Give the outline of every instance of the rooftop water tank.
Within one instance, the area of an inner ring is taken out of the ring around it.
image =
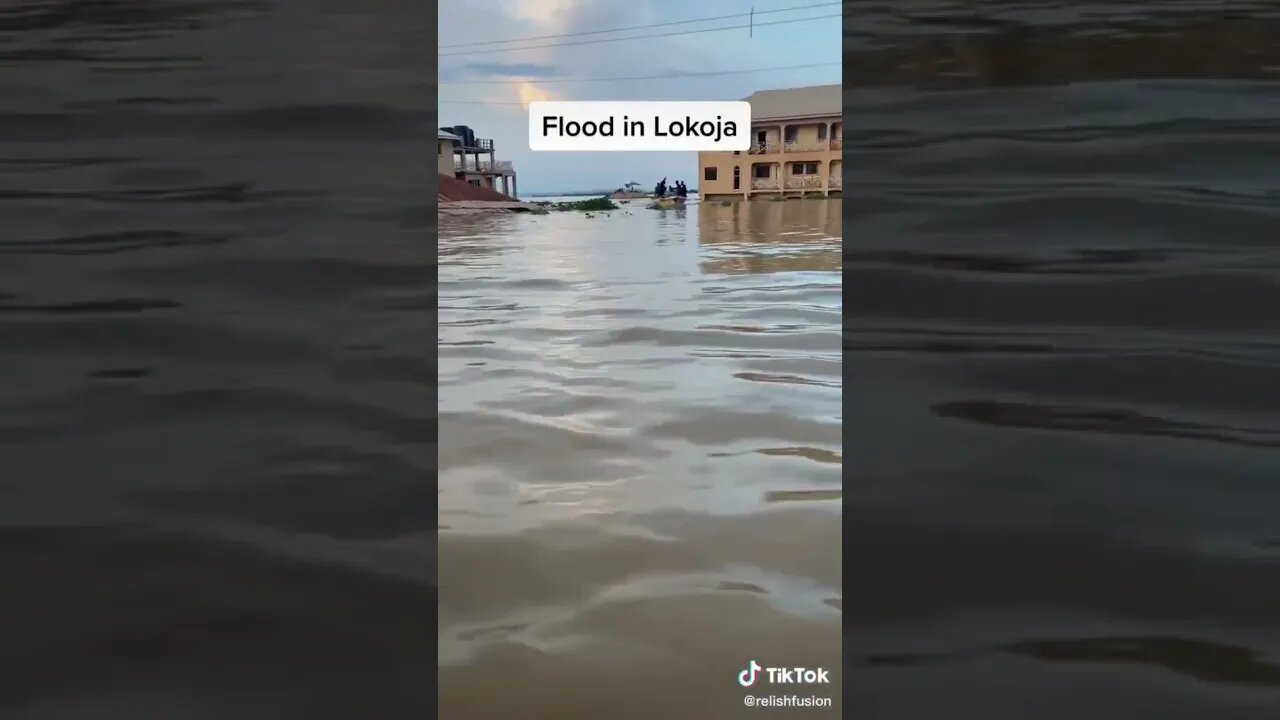
[[[454,134],[459,136],[463,141],[463,145],[467,147],[475,147],[475,136],[474,132],[470,127],[463,125],[456,125],[453,129]]]

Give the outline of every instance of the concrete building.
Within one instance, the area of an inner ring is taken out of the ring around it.
[[[517,197],[516,173],[510,161],[496,161],[493,139],[477,138],[465,125],[439,129],[437,149],[439,172],[467,182],[473,185],[497,191],[513,198]]]
[[[761,196],[839,195],[842,191],[842,106],[841,84],[787,89],[759,91],[744,99],[752,105],[751,149],[744,151],[699,152],[698,193],[703,199],[748,199]]]
[[[455,177],[455,153],[454,148],[461,144],[461,139],[449,132],[439,129],[437,149],[438,172],[449,177]]]

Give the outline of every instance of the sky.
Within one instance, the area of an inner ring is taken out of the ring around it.
[[[649,188],[664,176],[696,187],[696,152],[565,153],[529,151],[527,102],[541,100],[742,100],[756,90],[841,83],[841,6],[825,0],[717,0],[695,3],[684,0],[453,0],[439,3],[439,125],[469,125],[478,137],[494,139],[497,160],[511,160],[518,175],[519,195],[611,189],[633,180]],[[747,28],[614,42],[562,45],[633,35],[651,35],[747,24],[747,16],[695,22],[699,19],[746,13],[754,7],[756,24],[749,37]],[[703,77],[669,77],[657,80],[577,82],[573,79],[629,77],[816,65],[823,66]],[[448,46],[686,21],[680,24],[624,32],[484,45]],[[821,16],[834,17],[768,26],[761,23]],[[553,44],[561,46],[494,52],[506,48]]]

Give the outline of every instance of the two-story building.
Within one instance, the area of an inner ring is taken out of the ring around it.
[[[752,106],[751,148],[746,151],[699,152],[699,195],[705,199],[746,199],[762,196],[839,195],[842,191],[842,107],[841,84],[786,89],[758,91],[745,99]]]
[[[465,181],[473,185],[497,191],[512,198],[517,198],[516,173],[510,161],[496,161],[493,139],[475,137],[468,126],[455,126],[450,128],[440,128],[438,132],[437,155],[439,173]]]

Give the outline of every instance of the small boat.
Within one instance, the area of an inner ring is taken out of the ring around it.
[[[667,196],[669,197],[657,198],[654,199],[651,207],[660,208],[667,208],[676,207],[682,205],[686,202],[686,198],[675,196]]]
[[[645,191],[639,183],[633,182],[629,182],[624,187],[617,190],[610,194],[610,199],[642,199],[651,197],[651,193]]]

